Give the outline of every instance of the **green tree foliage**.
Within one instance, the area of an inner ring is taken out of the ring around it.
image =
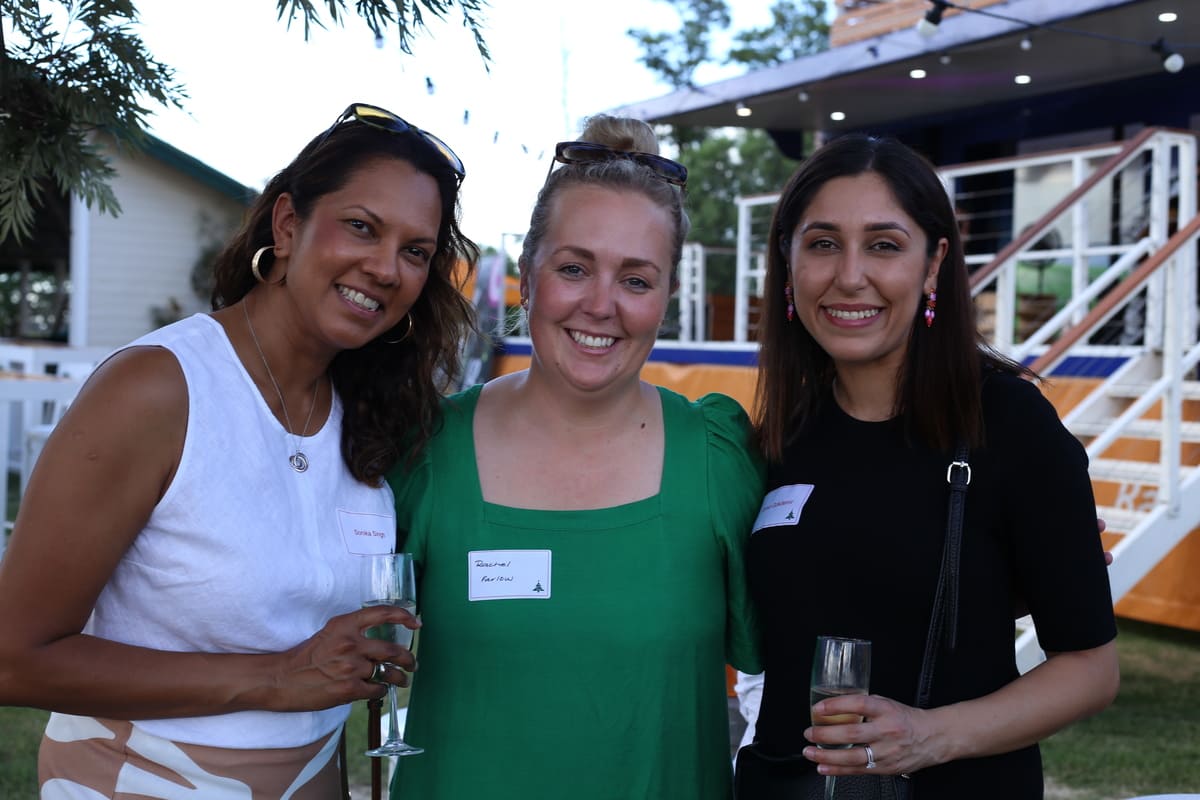
[[[706,132],[704,138],[689,146],[681,157],[689,169],[687,205],[692,224],[689,241],[700,243],[711,250],[706,260],[707,289],[720,294],[732,294],[736,269],[732,252],[737,240],[737,209],[735,197],[778,192],[799,163],[783,156],[767,133],[760,129],[719,129]],[[761,247],[765,241],[769,208],[764,206],[752,217],[751,236],[753,247]]]
[[[94,133],[104,131],[123,145],[136,145],[145,134],[145,120],[151,105],[182,107],[187,94],[169,66],[153,57],[136,33],[137,11],[132,0],[0,0],[0,242],[28,238],[47,187],[78,196],[107,214],[121,211],[109,184],[115,173],[95,142]],[[300,19],[306,39],[314,25],[323,28],[322,11],[337,25],[349,14],[360,16],[377,35],[394,28],[406,53],[413,34],[426,25],[426,13],[440,19],[457,5],[486,65],[489,56],[480,31],[479,13],[486,0],[355,0],[352,13],[346,0],[277,0],[278,15],[288,26]]]
[[[639,43],[643,50],[642,63],[649,69],[674,88],[695,88],[692,79],[697,68],[714,60],[711,53],[711,35],[714,28],[725,31],[732,21],[726,0],[668,0],[682,19],[678,32],[653,32],[646,29],[630,29],[627,33]]]
[[[153,58],[130,28],[135,12],[132,2],[81,2],[64,4],[66,24],[59,24],[33,0],[5,0],[0,3],[0,23],[10,22],[12,31],[0,57],[0,111],[3,115],[0,144],[0,241],[28,236],[45,188],[54,186],[63,193],[74,193],[108,213],[118,214],[120,208],[108,183],[114,172],[91,137],[94,131],[104,129],[121,141],[135,140],[142,130],[147,108],[140,99],[178,106],[184,96],[169,67]]]
[[[702,64],[741,65],[749,69],[762,68],[821,51],[828,47],[827,0],[778,0],[771,6],[771,24],[732,33],[727,51],[718,55],[713,39],[728,30],[732,20],[725,0],[664,0],[673,6],[682,20],[678,30],[664,33],[632,28],[628,33],[643,49],[642,63],[673,88],[694,88],[693,75]],[[692,223],[690,240],[714,249],[735,247],[737,230],[736,197],[778,191],[798,164],[782,155],[768,134],[760,129],[709,129],[669,125],[663,133],[678,149],[678,156],[689,169],[688,208]],[[709,288],[718,291],[730,291],[734,269],[732,257],[707,258]]]
[[[718,129],[710,132],[704,140],[689,148],[685,158],[689,168],[688,191],[688,208],[693,227],[690,240],[712,247],[733,247],[736,241],[737,215],[734,197],[778,192],[799,163],[781,156],[774,143],[763,130]]]
[[[809,0],[803,3],[777,2],[770,9],[772,20],[766,27],[746,30],[735,35],[733,43],[725,62],[744,65],[749,68],[765,67],[795,59],[825,50],[828,46],[829,28],[827,21],[828,3],[824,0]]]

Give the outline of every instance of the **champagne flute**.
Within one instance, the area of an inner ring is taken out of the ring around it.
[[[363,608],[383,605],[400,607],[415,615],[416,605],[416,587],[411,553],[370,555],[364,557]],[[397,706],[397,690],[394,684],[388,682],[389,714],[389,735],[379,747],[366,751],[365,755],[373,757],[413,755],[424,752],[423,748],[415,747],[404,742],[400,736]],[[366,637],[387,640],[411,649],[413,630],[398,623],[386,623],[366,629]]]
[[[864,695],[868,693],[871,655],[871,643],[867,640],[828,636],[818,636],[815,647],[810,687],[810,708],[822,700],[838,696],[855,694]],[[817,726],[861,723],[864,716],[857,714],[841,714],[823,715],[812,711],[811,716],[812,724]],[[835,787],[835,776],[826,776],[824,796],[826,800],[833,800]],[[852,744],[825,744],[817,746],[823,749],[842,749],[852,747]]]

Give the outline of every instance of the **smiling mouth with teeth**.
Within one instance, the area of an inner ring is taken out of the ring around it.
[[[372,311],[378,310],[380,306],[379,302],[366,296],[362,293],[343,286],[338,286],[339,293],[345,298],[356,305],[365,310]]]
[[[594,336],[571,330],[570,334],[574,341],[585,347],[591,348],[602,349],[610,347],[616,341],[614,337],[600,336]]]
[[[826,307],[825,310],[829,315],[837,319],[850,320],[859,320],[877,316],[880,312],[879,308],[853,311],[847,311]]]

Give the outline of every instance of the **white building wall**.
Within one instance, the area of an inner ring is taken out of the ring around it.
[[[117,218],[88,209],[89,246],[86,265],[73,265],[73,269],[87,269],[86,281],[79,281],[86,297],[72,296],[72,303],[87,302],[85,342],[72,335],[73,344],[115,348],[155,328],[151,309],[168,306],[173,297],[187,314],[209,308],[208,298],[197,298],[190,285],[190,273],[202,249],[209,243],[204,231],[206,218],[236,225],[244,209],[238,203],[148,154],[109,151],[119,176],[111,183],[123,211]]]

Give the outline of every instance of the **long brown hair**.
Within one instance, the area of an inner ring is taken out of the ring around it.
[[[478,248],[459,228],[459,180],[440,154],[416,135],[398,134],[357,122],[346,122],[312,139],[292,162],[272,178],[247,215],[241,227],[216,260],[212,306],[214,310],[239,302],[255,284],[249,265],[255,250],[272,244],[271,213],[278,196],[288,192],[300,219],[307,219],[318,199],[343,187],[355,171],[375,158],[402,159],[437,180],[441,201],[441,218],[436,249],[424,288],[410,310],[413,332],[397,344],[388,344],[405,336],[409,321],[358,349],[341,351],[334,359],[329,370],[344,409],[341,450],[348,469],[358,480],[375,486],[405,452],[414,459],[435,429],[444,383],[459,372],[461,343],[473,328],[473,309],[459,291],[479,256]],[[266,273],[270,260],[261,269]]]
[[[982,443],[981,370],[988,369],[1017,374],[1024,368],[987,348],[978,334],[958,227],[947,192],[929,161],[895,139],[854,133],[834,140],[813,153],[790,178],[776,207],[768,237],[767,266],[759,335],[760,349],[755,417],[758,443],[769,460],[780,461],[784,447],[813,419],[830,390],[835,373],[833,361],[801,323],[787,320],[785,291],[791,235],[818,191],[831,180],[869,172],[880,176],[889,186],[897,202],[925,233],[928,245],[927,257],[932,257],[940,239],[945,238],[950,246],[938,272],[936,320],[932,328],[919,323],[923,310],[919,304],[913,320],[898,384],[895,415],[903,418],[908,435],[928,446],[948,452],[961,440],[974,447]]]

